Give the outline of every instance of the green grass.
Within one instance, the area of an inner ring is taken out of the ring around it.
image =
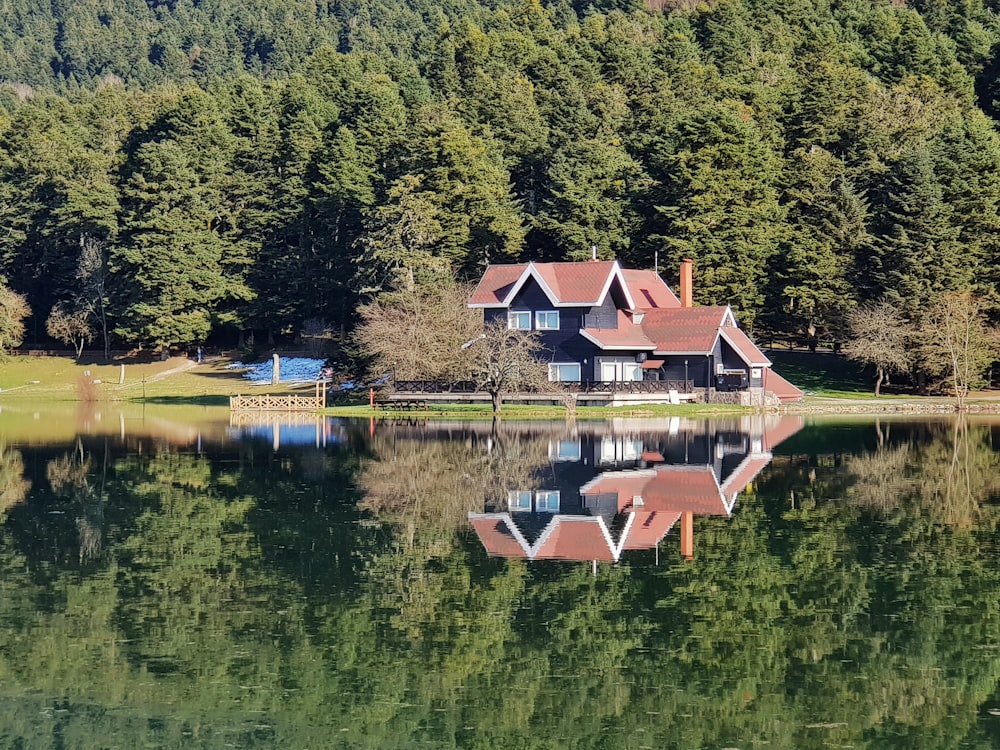
[[[79,363],[68,357],[41,357],[17,356],[0,360],[0,405],[16,402],[62,401],[71,402],[94,400],[102,402],[133,402],[158,404],[205,406],[228,406],[229,395],[263,392],[279,394],[312,392],[313,385],[282,384],[275,386],[257,386],[242,378],[240,371],[225,369],[229,361],[218,359],[196,365],[186,358],[176,357],[163,361],[144,362],[124,360],[110,364]],[[119,383],[122,363],[125,367],[124,382]]]
[[[822,397],[837,398],[858,398],[873,397],[873,380],[860,364],[840,355],[829,352],[817,352],[780,350],[776,349],[766,352],[774,364],[774,370],[808,394]]]

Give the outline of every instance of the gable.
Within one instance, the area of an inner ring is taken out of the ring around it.
[[[621,307],[633,308],[633,301],[617,261],[591,261],[587,262],[536,263],[493,265],[489,266],[469,301],[469,307],[508,307],[528,282],[533,280],[543,291],[552,307],[575,306],[595,306],[601,304],[617,281],[617,291],[611,293],[617,295]]]

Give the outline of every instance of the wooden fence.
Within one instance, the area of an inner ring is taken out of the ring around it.
[[[297,395],[238,395],[230,397],[230,411],[313,411],[325,408],[326,404],[326,381],[317,381],[315,394],[311,396]]]

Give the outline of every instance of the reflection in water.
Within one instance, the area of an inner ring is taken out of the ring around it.
[[[549,437],[547,448],[549,462],[545,471],[536,471],[521,484],[509,484],[503,503],[487,503],[486,513],[469,513],[468,519],[491,556],[617,562],[624,551],[654,548],[679,521],[681,525],[681,555],[692,559],[695,515],[730,515],[738,495],[772,459],[771,449],[803,427],[801,417],[765,416],[713,422],[670,419],[663,432],[654,432],[652,423],[644,424],[642,431],[600,432],[576,429]]]
[[[15,506],[23,502],[31,486],[30,482],[24,478],[24,465],[21,452],[8,446],[0,438],[0,522],[3,521],[5,513]]]
[[[328,439],[316,441],[315,425],[281,425],[276,432],[260,425],[200,425],[193,438],[180,420],[165,418],[159,435],[149,421],[57,442],[0,439],[0,747],[343,748],[617,748],[820,747],[917,748],[1000,747],[1000,571],[996,564],[999,513],[994,425],[962,421],[805,424],[767,419],[697,422],[685,420],[510,424],[329,422]],[[678,538],[694,560],[651,551]],[[541,561],[551,549],[589,564]],[[575,528],[601,531],[583,544]],[[681,531],[685,514],[694,521],[689,539]],[[502,542],[513,559],[489,555]]]

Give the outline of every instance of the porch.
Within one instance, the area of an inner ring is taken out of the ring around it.
[[[553,383],[560,390],[510,393],[503,396],[506,403],[563,404],[565,393],[575,394],[578,406],[619,406],[647,404],[678,404],[684,402],[701,402],[707,400],[703,388],[695,388],[692,381],[674,380],[656,381],[582,381]],[[394,389],[380,398],[387,404],[395,401],[408,402],[418,397],[426,403],[490,403],[490,395],[484,391],[477,390],[476,384],[470,381],[424,380],[400,380],[393,383]]]

